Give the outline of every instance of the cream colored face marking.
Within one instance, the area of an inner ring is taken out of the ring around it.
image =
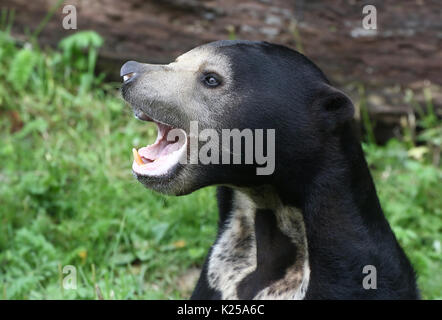
[[[234,191],[234,202],[231,216],[222,234],[213,248],[209,261],[207,277],[210,287],[221,292],[222,299],[238,299],[237,288],[241,281],[256,269],[257,265],[256,256],[257,252],[254,226],[256,205],[250,198],[240,191]],[[282,233],[289,237],[292,242],[298,249],[294,264],[287,269],[284,277],[258,292],[253,299],[304,299],[308,287],[310,272],[308,257],[308,252],[305,228],[301,211],[291,207],[285,207],[281,205],[275,211],[278,226]]]
[[[166,65],[150,64],[143,64],[137,75],[136,81],[126,88],[125,98],[137,112],[142,112],[156,121],[190,133],[190,125],[191,121],[197,121],[199,130],[210,129],[221,130],[226,115],[240,106],[244,98],[241,94],[234,90],[233,73],[231,62],[229,56],[223,53],[222,49],[208,45],[203,45],[183,54],[174,61]],[[182,167],[173,180],[160,184],[146,179],[143,183],[160,192],[172,194],[180,194],[187,193],[195,187],[196,182],[195,178],[200,172],[201,167],[187,165]],[[217,73],[221,81],[221,85],[217,87],[209,87],[203,82],[205,73]],[[134,151],[135,165],[142,165]],[[193,139],[189,135],[189,140]]]
[[[139,97],[143,105],[148,101],[154,100],[153,110],[156,106],[162,109],[163,113],[180,119],[185,122],[198,121],[202,127],[216,128],[220,114],[225,114],[229,108],[237,104],[239,100],[232,88],[232,70],[229,58],[210,46],[202,46],[194,49],[178,57],[174,62],[161,66],[153,66],[152,70],[143,74],[137,83]],[[213,89],[205,87],[202,83],[202,78],[205,72],[216,73],[222,78],[222,85],[218,88]]]
[[[226,78],[230,79],[231,71],[231,67],[230,63],[225,56],[218,54],[213,48],[207,47],[199,47],[187,52],[180,56],[173,62],[167,65],[172,70],[178,72],[191,72],[196,73],[206,71],[215,72]]]

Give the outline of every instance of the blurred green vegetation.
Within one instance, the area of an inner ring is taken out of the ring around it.
[[[136,121],[121,99],[116,85],[101,83],[100,77],[92,77],[97,49],[103,40],[96,34],[91,32],[80,32],[60,42],[60,51],[42,53],[37,46],[27,43],[20,47],[6,32],[0,34],[0,297],[14,299],[95,298],[94,284],[98,284],[105,298],[109,298],[113,289],[115,298],[182,298],[176,286],[176,278],[190,267],[201,263],[208,247],[214,239],[216,220],[214,190],[210,188],[182,198],[167,197],[145,190],[131,175],[132,147],[145,144],[156,135],[156,129]],[[78,290],[61,290],[59,279],[64,276],[59,267],[71,264],[78,267]]]
[[[35,41],[18,44],[4,28],[0,36],[0,297],[6,299],[96,299],[95,285],[99,286],[104,298],[131,299],[152,299],[187,298],[188,292],[178,285],[178,280],[189,268],[201,265],[209,247],[215,237],[217,216],[214,188],[206,188],[185,197],[167,197],[144,189],[131,175],[131,148],[153,140],[156,129],[134,120],[131,112],[119,97],[118,84],[103,83],[103,76],[94,74],[98,50],[103,41],[95,32],[79,32],[61,41],[58,50],[41,50]],[[372,141],[363,146],[373,174],[384,210],[400,242],[416,268],[423,297],[427,299],[442,298],[441,257],[442,202],[441,169],[438,162],[441,144],[441,126],[429,108],[420,118],[419,134],[405,130],[401,139],[393,139],[385,146],[378,146]],[[75,265],[78,270],[78,290],[62,290],[62,267],[66,265]],[[404,98],[411,104],[415,103],[411,93]],[[431,108],[431,95],[428,102]]]

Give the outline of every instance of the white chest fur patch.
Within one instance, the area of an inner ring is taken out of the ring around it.
[[[209,260],[208,271],[208,280],[210,287],[222,293],[222,299],[238,299],[237,288],[242,280],[257,268],[257,253],[255,233],[255,214],[256,206],[252,200],[241,192],[235,191],[234,200],[231,216],[217,242],[214,246]],[[275,213],[278,227],[293,243],[297,248],[296,252],[295,263],[287,268],[284,277],[272,283],[258,292],[253,299],[303,299],[307,290],[310,272],[308,258],[307,242],[302,214],[297,209],[289,207],[280,207]]]

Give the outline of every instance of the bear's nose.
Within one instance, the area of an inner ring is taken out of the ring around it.
[[[127,83],[131,81],[141,72],[143,66],[144,65],[135,61],[127,61],[122,67],[120,71],[120,76],[123,77],[123,83]]]

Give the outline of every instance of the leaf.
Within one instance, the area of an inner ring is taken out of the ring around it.
[[[184,240],[179,240],[175,242],[174,241],[173,246],[178,249],[180,248],[184,248],[186,245],[186,241]]]
[[[154,229],[152,231],[154,235],[154,239],[157,243],[161,241],[165,236],[170,226],[170,224],[165,222],[164,223],[160,223],[156,225]]]
[[[111,263],[118,265],[124,265],[128,264],[132,262],[136,259],[135,255],[131,253],[116,253],[111,259]]]
[[[34,67],[37,61],[36,53],[29,49],[21,49],[15,56],[11,64],[10,69],[8,73],[8,80],[14,88],[15,90],[20,91],[24,89],[30,78]]]
[[[99,48],[103,45],[104,41],[102,37],[97,33],[93,31],[81,31],[67,37],[60,41],[59,46],[63,51],[67,53],[71,53],[75,50],[81,50],[89,48]]]
[[[428,153],[429,149],[425,146],[417,146],[419,147],[410,148],[412,149],[408,150],[408,155],[413,158],[417,160],[422,160],[424,155],[427,153]]]
[[[20,139],[24,138],[25,137],[29,134],[37,132],[41,133],[46,131],[48,127],[48,123],[43,119],[42,118],[38,118],[34,120],[27,123],[26,124],[23,128],[23,129],[16,133],[16,137]]]

